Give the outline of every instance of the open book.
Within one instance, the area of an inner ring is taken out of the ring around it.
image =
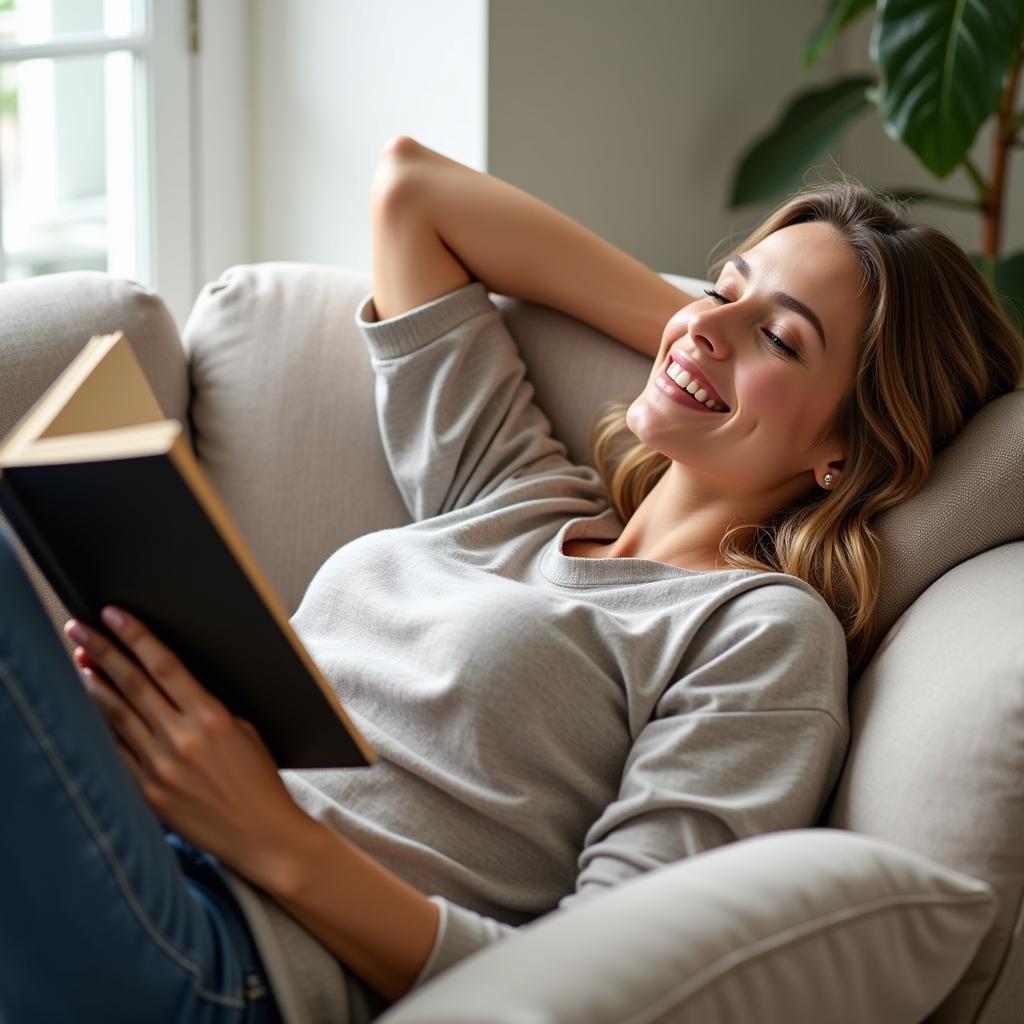
[[[93,338],[0,444],[0,509],[70,614],[117,642],[98,615],[107,603],[125,607],[177,654],[194,675],[236,715],[253,722],[281,768],[347,767],[371,764],[377,756],[344,711],[335,694],[291,628],[286,611],[262,573],[196,459],[178,421],[166,419],[123,332]]]

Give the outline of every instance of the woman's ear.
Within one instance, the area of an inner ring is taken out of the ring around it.
[[[837,452],[831,458],[824,460],[813,468],[818,486],[826,490],[834,490],[842,475],[845,465],[845,459],[842,454]]]

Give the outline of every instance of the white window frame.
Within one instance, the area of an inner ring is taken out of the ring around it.
[[[133,56],[135,138],[120,143],[135,146],[136,181],[126,183],[133,191],[136,268],[110,267],[113,274],[131,277],[160,294],[180,325],[183,321],[198,289],[200,270],[197,252],[195,168],[193,158],[192,72],[190,20],[198,17],[196,0],[144,0],[144,31],[118,37],[98,33],[60,36],[43,43],[0,45],[0,64],[30,59],[96,55],[128,50]],[[108,161],[117,159],[116,143],[108,151]]]

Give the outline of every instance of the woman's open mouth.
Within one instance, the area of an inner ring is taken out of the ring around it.
[[[690,374],[677,363],[669,359],[664,370],[659,372],[655,380],[656,385],[666,396],[684,407],[709,413],[722,413],[728,410],[709,396],[700,387],[697,381],[691,378]]]

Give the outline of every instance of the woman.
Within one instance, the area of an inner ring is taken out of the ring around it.
[[[0,739],[8,791],[2,808],[19,842],[4,845],[0,1009],[20,1020],[180,1020],[366,1019],[463,957],[549,909],[571,906],[654,867],[749,834],[813,824],[838,774],[847,743],[846,677],[872,650],[878,558],[869,520],[924,484],[933,455],[983,403],[1018,384],[1021,348],[983,281],[958,247],[855,186],[830,186],[788,202],[723,264],[714,288],[695,298],[523,192],[398,137],[383,152],[373,187],[374,285],[357,315],[375,367],[382,442],[414,523],[358,538],[327,559],[291,622],[381,758],[371,770],[278,773],[254,729],[230,715],[142,624],[126,613],[105,620],[138,662],[71,622],[83,693],[9,549],[4,548],[4,592],[15,597],[0,647]],[[535,405],[514,345],[487,290],[538,300],[582,318],[654,359],[647,387],[625,410],[613,409],[594,431],[597,471],[572,464]]]

